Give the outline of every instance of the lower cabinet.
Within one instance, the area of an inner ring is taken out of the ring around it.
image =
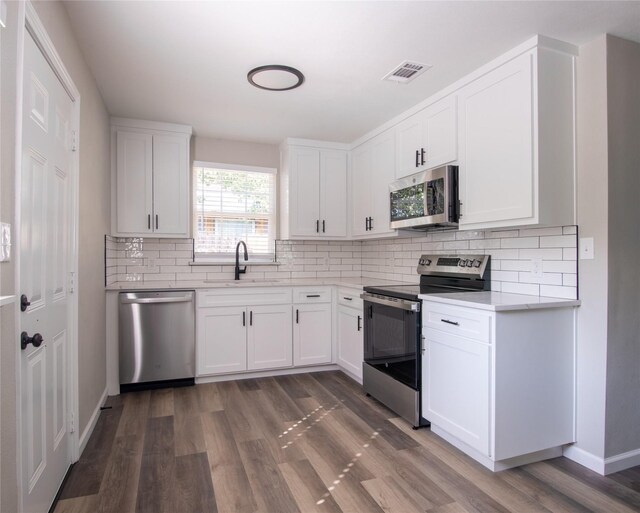
[[[424,417],[431,422],[431,430],[494,471],[560,455],[562,445],[574,442],[575,374],[574,312],[572,307],[543,308],[491,312],[476,308],[450,305],[424,300],[422,313],[425,350],[422,362],[422,404]]]
[[[292,366],[292,334],[291,330],[292,320],[291,305],[270,305],[266,306],[252,306],[248,308],[247,351],[247,370],[257,370]]]
[[[247,346],[246,307],[216,307],[199,309],[197,316],[197,330],[198,352],[196,370],[198,375],[238,372],[247,370]]]
[[[332,303],[321,303],[317,304],[294,304],[293,345],[293,366],[299,366],[331,363],[332,357]]]
[[[343,306],[338,306],[337,320],[338,326],[338,345],[337,364],[361,380],[362,378],[363,352],[363,327],[362,310]]]
[[[485,343],[449,334],[441,331],[425,329],[426,361],[423,366],[422,382],[426,385],[426,407],[424,415],[429,421],[441,427],[467,444],[485,454],[489,455],[489,438],[490,346]]]
[[[292,365],[291,305],[268,305],[245,307],[220,307],[202,308],[198,310],[197,325],[197,375],[206,375],[285,367]]]

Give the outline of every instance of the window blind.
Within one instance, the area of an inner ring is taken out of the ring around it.
[[[245,241],[252,259],[273,260],[275,235],[275,170],[256,170],[240,167],[232,169],[211,164],[210,166],[200,165],[194,166],[194,233],[196,258],[223,258],[234,256],[237,243],[241,240]]]

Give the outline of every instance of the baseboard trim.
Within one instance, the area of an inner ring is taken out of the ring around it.
[[[79,449],[78,456],[81,456],[96,425],[100,414],[101,408],[105,403],[107,398],[108,392],[108,388],[105,389],[88,423],[81,435],[79,439]]]
[[[605,475],[605,464],[604,459],[597,456],[581,448],[574,445],[570,445],[563,448],[563,456],[575,462],[580,464],[593,471],[601,475]]]
[[[326,365],[291,368],[238,373],[208,376],[196,377],[196,384],[219,382],[227,381],[276,376],[298,374],[314,372],[344,370],[335,364],[328,364]]]
[[[637,449],[630,451],[606,458],[604,461],[604,471],[605,475],[621,471],[635,466],[640,465],[640,449]]]

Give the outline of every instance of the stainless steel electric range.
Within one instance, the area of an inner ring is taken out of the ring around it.
[[[366,393],[381,402],[411,423],[414,428],[428,424],[428,420],[422,416],[421,405],[422,384],[421,380],[422,358],[422,324],[420,295],[490,290],[490,278],[489,255],[421,255],[416,272],[420,275],[420,284],[403,284],[365,287],[361,296],[364,301],[364,347],[363,386]]]

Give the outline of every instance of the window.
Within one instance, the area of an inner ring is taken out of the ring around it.
[[[200,162],[194,162],[194,231],[196,260],[228,260],[235,257],[236,244],[241,240],[245,241],[249,251],[250,259],[272,261],[274,257],[275,229],[275,203],[276,169]]]

